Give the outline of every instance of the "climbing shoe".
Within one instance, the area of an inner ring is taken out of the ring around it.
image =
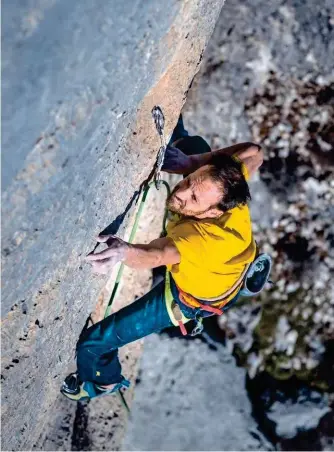
[[[104,388],[92,382],[80,382],[77,373],[72,373],[66,377],[62,385],[60,392],[66,397],[74,401],[83,401],[102,396],[114,393],[119,390],[123,387],[127,388],[130,386],[130,382],[123,377],[122,381],[116,384],[110,388]]]
[[[260,293],[264,288],[267,282],[273,283],[269,279],[272,266],[272,259],[267,253],[263,253],[258,255],[254,261],[250,266],[245,277],[243,288],[239,293],[243,296],[254,296]]]

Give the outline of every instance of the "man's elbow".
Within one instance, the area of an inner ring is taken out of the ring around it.
[[[170,238],[169,241],[163,249],[163,253],[162,258],[163,261],[162,265],[172,265],[179,264],[181,260],[181,257],[179,252],[173,241]]]

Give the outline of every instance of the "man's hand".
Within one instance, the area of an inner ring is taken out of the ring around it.
[[[94,273],[103,274],[110,274],[113,267],[119,262],[125,260],[126,256],[126,252],[129,246],[130,245],[117,237],[113,235],[101,235],[97,237],[97,241],[101,243],[107,243],[108,248],[100,252],[93,254],[94,253],[89,254],[86,258],[87,261],[92,264],[92,269]]]
[[[168,146],[166,150],[163,165],[162,170],[170,173],[179,174],[190,174],[193,170],[193,161],[192,156],[188,156],[176,147]]]
[[[180,263],[180,255],[176,247],[171,239],[167,237],[156,239],[148,244],[130,244],[113,235],[101,235],[97,237],[97,241],[103,243],[107,243],[108,248],[98,253],[90,253],[85,259],[92,264],[92,269],[95,273],[104,274],[108,274],[117,263],[122,261],[126,265],[132,268],[143,269],[149,269],[164,265],[172,265]]]
[[[247,171],[250,178],[261,166],[263,162],[263,152],[261,148],[261,146],[253,144],[252,144],[244,150],[236,154],[242,163],[243,162],[247,169]]]

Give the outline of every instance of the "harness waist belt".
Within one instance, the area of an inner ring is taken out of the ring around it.
[[[246,264],[244,269],[242,273],[238,279],[233,285],[232,287],[222,294],[217,297],[209,298],[193,297],[204,304],[208,304],[221,302],[223,301],[231,295],[238,287],[238,286],[242,284],[248,270],[251,264]]]
[[[215,309],[215,308],[209,305],[213,304],[220,303],[226,300],[243,282],[247,272],[251,264],[246,264],[244,269],[238,280],[234,283],[232,287],[218,297],[208,298],[204,298],[196,297],[183,291],[178,285],[176,285],[179,292],[180,298],[183,302],[189,306],[192,306],[186,302],[186,298],[191,299],[194,304],[204,309],[208,307]]]

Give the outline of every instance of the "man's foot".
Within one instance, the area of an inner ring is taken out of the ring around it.
[[[130,382],[123,377],[121,382],[112,385],[108,385],[108,387],[102,387],[92,382],[80,382],[77,373],[72,373],[66,377],[63,383],[60,392],[65,396],[70,399],[74,401],[82,401],[106,395],[111,394],[119,390],[123,387],[127,388],[130,386]]]

